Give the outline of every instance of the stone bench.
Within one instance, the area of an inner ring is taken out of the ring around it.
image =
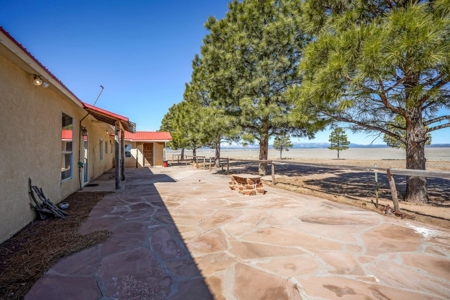
[[[249,174],[236,174],[231,176],[229,183],[229,187],[233,190],[237,190],[240,194],[245,195],[253,196],[259,194],[264,194],[264,189],[263,184],[261,181],[261,176]]]

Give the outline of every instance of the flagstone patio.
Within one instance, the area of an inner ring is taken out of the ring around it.
[[[386,217],[373,212],[283,190],[267,187],[265,195],[243,196],[228,187],[229,177],[202,170],[196,170],[189,166],[147,169],[127,169],[127,183],[125,188],[105,197],[92,211],[89,218],[79,230],[83,233],[106,229],[113,233],[108,241],[61,260],[38,281],[27,295],[27,299],[244,299],[446,299],[450,293],[450,232],[414,222]]]

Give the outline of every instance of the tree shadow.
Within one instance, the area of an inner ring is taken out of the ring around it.
[[[44,276],[35,284],[25,299],[49,299],[55,296],[70,294],[74,289],[79,291],[78,298],[90,291],[90,298],[117,299],[210,299],[214,298],[204,278],[169,212],[154,183],[175,182],[170,176],[163,174],[154,174],[148,167],[138,169],[126,169],[127,184],[125,188],[104,197],[94,208],[79,230],[83,234],[100,230],[111,230],[111,236],[107,241],[94,247],[77,253],[61,260]]]
[[[289,164],[289,161],[282,164],[275,164],[275,174],[285,176],[295,179],[303,184],[318,190],[338,196],[363,197],[375,198],[376,183],[375,182],[375,174],[372,172],[338,169],[329,167],[294,164]],[[429,204],[441,207],[450,207],[450,180],[437,178],[427,178],[429,198]],[[258,172],[258,166],[257,162],[230,162],[231,172],[257,174]],[[378,172],[378,194],[380,198],[392,200],[390,188],[386,173]],[[406,191],[406,176],[395,175],[396,188],[401,197],[399,200],[403,200],[404,195]],[[270,168],[266,174],[270,174]]]

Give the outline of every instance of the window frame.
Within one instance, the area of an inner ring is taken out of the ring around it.
[[[67,154],[69,157],[69,167],[63,169],[61,165],[61,182],[63,182],[69,180],[73,178],[73,150],[74,142],[73,135],[74,137],[73,119],[71,116],[63,112],[62,111],[61,136],[61,141],[66,144],[64,144],[64,148],[65,149],[61,148],[61,157],[62,161],[68,161],[66,160]],[[66,127],[71,127],[72,134],[71,139],[71,141],[63,141],[62,130],[67,130]],[[67,143],[71,143],[71,150],[67,150]],[[71,122],[66,124],[64,120],[68,119],[69,117]],[[66,173],[67,177],[63,177],[65,176]]]

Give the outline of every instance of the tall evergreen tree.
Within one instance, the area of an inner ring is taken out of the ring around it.
[[[202,66],[202,60],[197,54],[193,61],[192,66],[193,70],[192,75],[191,82],[187,84],[184,95],[185,100],[201,107],[202,114],[199,126],[201,127],[202,139],[205,145],[215,149],[215,163],[217,167],[220,165],[220,146],[223,141],[238,141],[240,134],[240,128],[235,117],[227,115],[223,109],[210,97],[210,92],[208,89],[208,81],[210,78],[206,71]]]
[[[292,90],[291,95],[305,105],[309,105],[323,115],[338,121],[353,124],[352,130],[362,130],[368,132],[380,132],[404,144],[406,149],[406,168],[424,170],[426,161],[424,147],[427,142],[427,134],[450,126],[450,94],[449,90],[450,74],[450,0],[425,1],[419,0],[382,1],[366,0],[343,1],[337,0],[306,0],[303,5],[304,29],[315,37],[305,50],[305,55],[301,67],[304,80],[301,86]],[[406,200],[414,202],[427,202],[428,197],[425,177],[409,177],[407,181]],[[405,135],[401,135],[391,126],[398,115],[405,119]]]
[[[201,49],[202,63],[209,78],[206,85],[211,97],[223,110],[225,114],[236,118],[241,128],[243,139],[250,142],[259,141],[259,160],[267,160],[269,137],[285,133],[300,136],[312,137],[322,124],[313,122],[315,116],[304,113],[292,116],[294,103],[285,97],[284,91],[290,86],[301,84],[301,79],[297,71],[304,45],[308,41],[300,26],[300,14],[301,0],[233,0],[229,5],[229,11],[221,21],[211,16],[205,26],[210,32],[204,39],[204,44]],[[266,174],[266,162],[259,165],[259,174]]]
[[[329,141],[331,144],[329,148],[331,150],[337,150],[337,158],[339,161],[340,157],[339,155],[340,151],[346,150],[349,148],[348,146],[350,143],[347,138],[347,136],[345,132],[342,128],[338,127],[331,132],[329,139]]]
[[[195,163],[196,161],[196,151],[199,147],[203,146],[205,142],[202,130],[202,108],[195,103],[186,101],[182,101],[179,103],[175,104],[170,108],[168,113],[163,117],[162,124],[160,128],[161,131],[170,131],[172,136],[172,142],[168,145],[173,149],[192,149]]]
[[[293,147],[293,145],[288,135],[280,135],[274,138],[273,148],[279,151],[280,151],[280,159],[282,159],[282,154],[283,150],[288,151],[289,151],[289,149]]]

